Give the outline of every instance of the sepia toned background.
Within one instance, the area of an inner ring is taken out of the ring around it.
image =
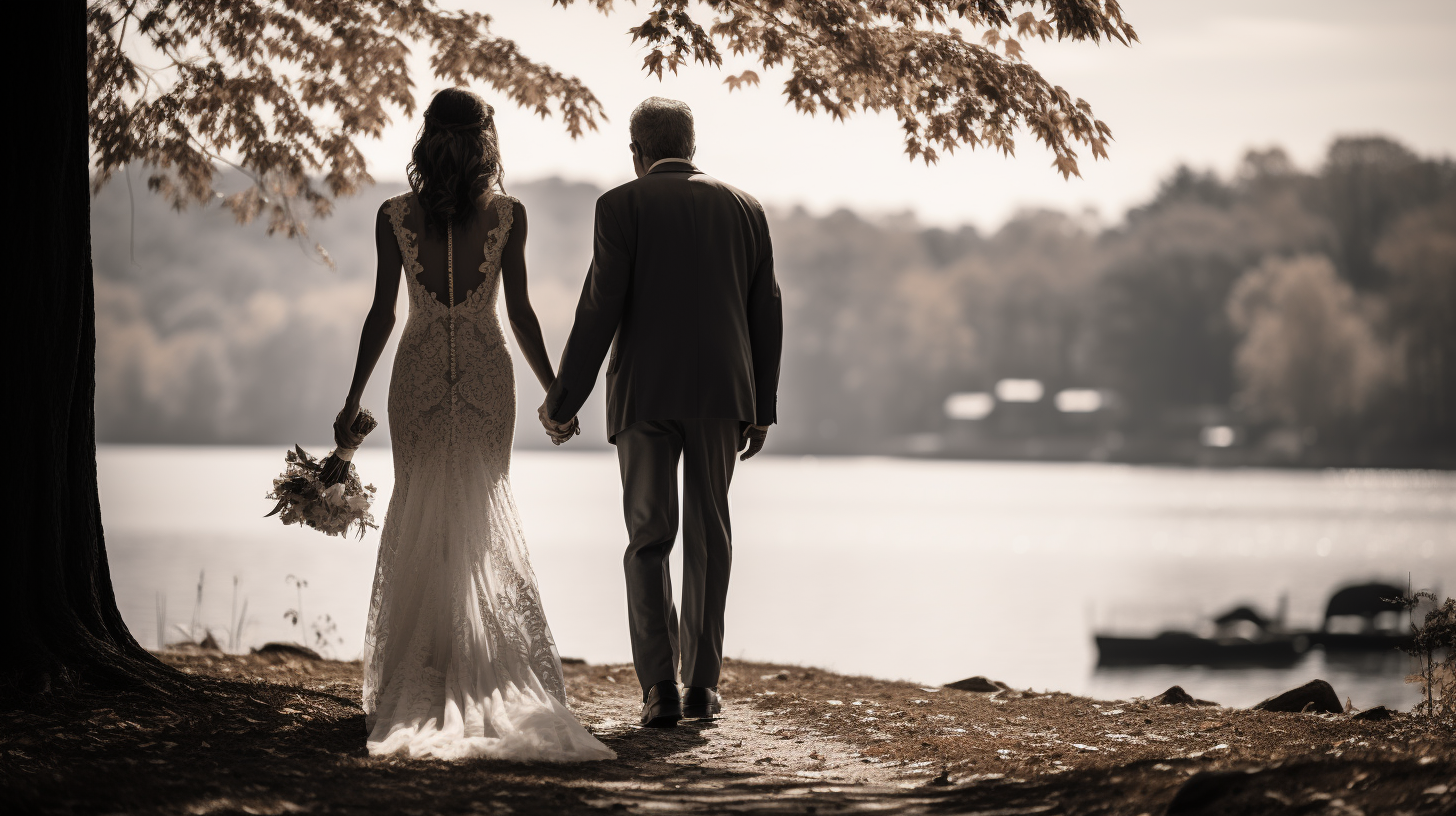
[[[1116,695],[1159,692],[1180,674],[1096,672],[1092,631],[1205,627],[1209,616],[1246,601],[1272,614],[1283,597],[1292,623],[1318,627],[1325,599],[1340,585],[1374,579],[1450,591],[1456,577],[1456,421],[1456,133],[1454,11],[1442,3],[1124,4],[1143,41],[1132,48],[1030,44],[1029,56],[1051,80],[1088,99],[1114,132],[1110,161],[1081,161],[1082,177],[1064,181],[1030,142],[1017,157],[962,152],[930,168],[906,161],[893,118],[809,119],[783,106],[776,79],[729,94],[718,72],[694,66],[661,82],[644,78],[621,19],[537,3],[477,3],[530,54],[589,82],[611,121],[575,142],[553,121],[498,106],[507,188],[530,212],[530,289],[553,355],[565,340],[587,262],[594,199],[630,176],[625,123],[632,106],[652,93],[688,100],[697,116],[701,168],[756,195],[768,206],[787,323],[780,414],[764,458],[741,466],[733,494],[738,563],[727,638],[730,653],[933,682],[993,673],[1012,683]],[[343,543],[260,519],[285,444],[323,447],[347,386],[374,276],[373,218],[380,201],[397,193],[418,121],[401,119],[365,151],[378,184],[311,228],[338,268],[215,207],[176,213],[147,192],[140,167],[102,189],[93,202],[103,509],[122,613],[146,646],[193,635],[198,627],[236,630],[237,649],[278,638],[325,642],[337,657],[358,654],[377,534]],[[558,452],[533,423],[540,390],[518,358],[517,490],[548,612],[564,652],[599,661],[627,659],[615,469],[597,393],[582,414],[585,434]],[[1190,673],[1227,702],[1252,701],[1299,675],[1342,675],[1372,702],[1409,703],[1401,662]],[[387,427],[380,427],[359,462],[366,479],[388,489]],[[382,362],[363,403],[383,416],[389,363]],[[215,475],[181,485],[164,477],[184,464]],[[305,603],[305,626],[291,626],[282,613]],[[420,56],[420,99],[434,90]]]

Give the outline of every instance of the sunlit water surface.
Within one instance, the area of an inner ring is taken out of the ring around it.
[[[1058,689],[1110,698],[1157,694],[1174,682],[1220,703],[1244,706],[1313,677],[1324,677],[1358,706],[1413,704],[1417,693],[1401,682],[1409,666],[1400,656],[1340,660],[1315,651],[1294,669],[1208,669],[1096,670],[1092,630],[1097,627],[1152,631],[1165,624],[1188,626],[1235,603],[1250,602],[1270,613],[1287,593],[1289,623],[1317,627],[1330,591],[1343,583],[1374,578],[1456,591],[1456,474],[1426,472],[1205,470],[1090,464],[1034,464],[763,456],[738,467],[732,491],[735,554],[725,648],[728,655],[938,684],[979,673],[1023,687]],[[284,613],[298,605],[301,593],[288,576],[303,579],[302,612],[308,622],[327,615],[336,627],[329,652],[345,659],[359,656],[379,535],[344,541],[262,517],[272,506],[262,497],[283,465],[281,448],[102,446],[99,455],[103,512],[113,579],[123,617],[144,646],[158,643],[159,602],[165,602],[164,639],[178,641],[196,618],[222,641],[246,601],[240,647],[301,637]],[[516,453],[512,479],[547,614],[562,654],[599,662],[630,661],[621,560],[625,540],[614,454],[563,451]],[[392,469],[388,451],[365,448],[355,460],[365,479],[378,486],[377,515],[387,506]],[[205,572],[202,603],[195,605],[199,572]]]

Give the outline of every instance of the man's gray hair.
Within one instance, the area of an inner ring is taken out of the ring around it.
[[[686,103],[661,97],[650,97],[638,105],[631,115],[629,125],[630,136],[642,155],[657,160],[669,158],[691,159],[695,151],[695,142],[692,112]]]

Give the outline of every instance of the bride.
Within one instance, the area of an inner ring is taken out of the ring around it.
[[[413,757],[572,761],[606,759],[616,756],[577,722],[567,707],[560,659],[544,615],[508,480],[516,404],[513,368],[495,306],[502,280],[510,324],[524,357],[544,389],[556,379],[528,294],[525,264],[526,211],[500,188],[501,166],[492,108],[468,90],[446,89],[432,98],[408,170],[411,191],[383,203],[375,229],[378,258],[376,293],[363,329],[354,380],[334,428],[338,444],[356,448],[361,440],[350,431],[367,381],[393,328],[402,267],[410,308],[393,366],[387,405],[396,479],[382,534],[365,641],[363,692],[370,754],[405,754]]]

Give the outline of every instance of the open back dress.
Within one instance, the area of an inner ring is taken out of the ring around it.
[[[516,760],[576,761],[614,758],[615,754],[578,723],[567,707],[560,659],[543,611],[509,483],[516,403],[514,371],[496,309],[502,253],[510,234],[515,199],[498,194],[473,216],[488,225],[492,211],[499,223],[486,234],[480,283],[468,292],[458,291],[454,257],[465,254],[455,238],[473,231],[456,228],[432,240],[447,244],[446,252],[430,251],[452,268],[429,279],[450,281],[445,302],[421,282],[420,241],[426,234],[424,212],[411,192],[388,201],[384,207],[399,246],[408,293],[408,315],[393,366],[388,402],[395,481],[382,532],[365,641],[363,691],[370,753],[453,759],[488,757]]]

